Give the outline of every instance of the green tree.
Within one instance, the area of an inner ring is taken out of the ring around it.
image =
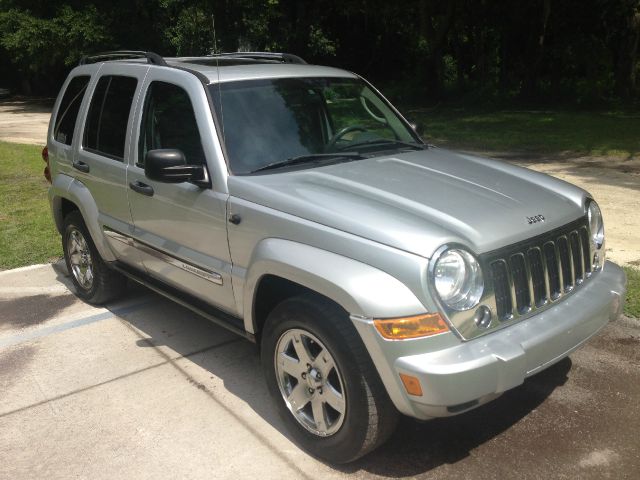
[[[38,17],[27,10],[10,9],[0,13],[0,45],[7,52],[12,64],[22,76],[22,90],[28,94],[32,92],[32,82],[44,79],[48,72],[59,70],[62,65],[67,66],[76,62],[81,55],[89,49],[103,45],[108,41],[109,35],[105,27],[100,24],[98,12],[94,6],[90,5],[81,10],[75,10],[67,4],[57,9],[55,15],[49,18]]]

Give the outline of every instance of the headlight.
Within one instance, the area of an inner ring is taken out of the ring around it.
[[[458,311],[471,309],[477,305],[482,295],[484,285],[481,268],[474,256],[462,249],[450,249],[443,253],[437,260],[433,271],[435,288],[442,301],[450,308]]]
[[[602,246],[604,242],[604,227],[602,215],[600,209],[595,201],[590,201],[588,209],[588,219],[590,230],[591,238],[595,249],[599,250]]]

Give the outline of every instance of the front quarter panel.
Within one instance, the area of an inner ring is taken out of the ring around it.
[[[351,314],[374,318],[381,318],[419,314],[425,312],[425,308],[412,292],[397,279],[386,273],[371,266],[349,258],[311,246],[276,238],[269,238],[262,241],[256,246],[247,274],[243,297],[243,309],[245,313],[245,329],[254,334],[256,329],[253,317],[253,303],[257,286],[264,275],[271,274],[287,279],[317,292],[335,301]]]

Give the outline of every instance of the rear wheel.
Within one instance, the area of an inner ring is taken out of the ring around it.
[[[261,348],[262,361],[271,394],[281,415],[295,439],[305,450],[318,457],[334,463],[346,463],[361,457],[385,441],[395,429],[398,415],[383,386],[363,344],[345,312],[333,303],[310,296],[302,296],[286,300],[277,306],[269,316],[264,327]]]
[[[79,211],[74,211],[65,216],[62,240],[63,249],[66,265],[79,297],[92,304],[101,304],[113,299],[122,294],[126,287],[126,278],[108,267],[100,256],[95,246]]]

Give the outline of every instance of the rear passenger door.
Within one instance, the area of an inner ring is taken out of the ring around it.
[[[73,164],[74,176],[87,186],[97,206],[98,212],[98,222],[105,234],[111,248],[119,259],[131,264],[140,264],[140,259],[136,251],[126,239],[131,235],[133,227],[128,202],[128,189],[126,181],[126,172],[129,161],[129,143],[131,139],[132,115],[148,67],[143,65],[106,64],[102,66],[93,82],[93,89],[89,107],[85,116],[81,144]]]
[[[193,74],[176,69],[152,69],[146,79],[136,119],[137,142],[132,147],[132,162],[128,171],[129,197],[134,226],[134,235],[147,272],[166,283],[179,288],[232,314],[236,311],[230,275],[231,265],[226,226],[226,205],[228,194],[216,191],[212,186],[199,186],[188,182],[171,184],[154,181],[145,176],[144,165],[146,152],[153,149],[179,149],[184,153],[187,163],[205,166],[208,176],[214,171],[214,153],[211,148],[205,149],[203,145],[211,145],[215,134],[211,113],[203,86]]]

